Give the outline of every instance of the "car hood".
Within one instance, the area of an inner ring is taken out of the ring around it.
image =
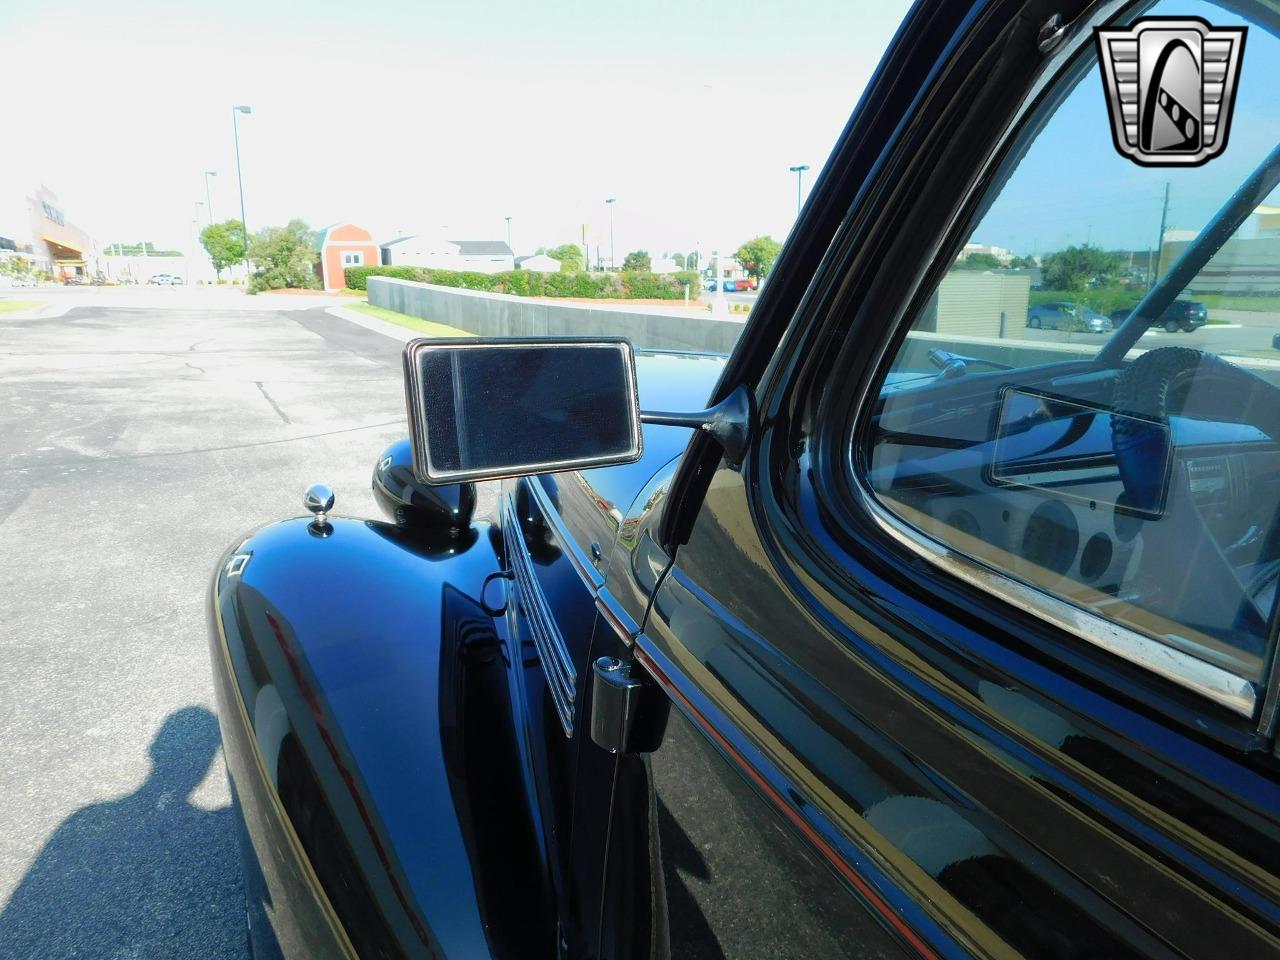
[[[602,510],[619,518],[627,514],[635,499],[657,474],[674,470],[693,433],[693,428],[651,424],[642,426],[644,449],[639,460],[633,463],[581,471],[582,485],[573,484],[566,488],[587,491]],[[727,360],[725,355],[657,352],[645,351],[636,354],[637,384],[641,410],[692,411],[704,409]]]

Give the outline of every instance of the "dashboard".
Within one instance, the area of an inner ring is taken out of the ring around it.
[[[1046,592],[1238,671],[1259,673],[1280,570],[1276,517],[1280,496],[1280,446],[1255,426],[1176,415],[1159,420],[1114,411],[1103,379],[1068,394],[1060,381],[1042,386],[1008,381],[1007,377],[979,401],[957,399],[904,406],[905,391],[892,396],[897,409],[880,418],[867,479],[884,504],[932,538]]]

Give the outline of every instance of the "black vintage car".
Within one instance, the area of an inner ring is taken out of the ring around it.
[[[405,352],[409,437],[369,460],[386,521],[338,517],[326,488],[308,492],[309,515],[265,526],[231,547],[215,572],[210,599],[211,642],[226,762],[241,823],[252,946],[256,957],[798,957],[1259,958],[1280,955],[1280,677],[1274,659],[1280,554],[1280,389],[1268,362],[1139,343],[1147,324],[1128,319],[1099,344],[1020,339],[1016,281],[983,276],[939,290],[963,245],[1045,222],[1048,202],[1068,229],[1118,246],[1135,216],[1125,197],[1159,195],[1169,171],[1134,165],[1114,149],[1092,30],[1181,7],[996,1],[919,3],[911,12],[831,156],[731,356],[634,351],[624,340],[416,341]],[[1270,1],[1196,5],[1197,12],[1251,28],[1227,156],[1178,173],[1203,228],[1132,314],[1158,317],[1280,183],[1279,11]],[[495,517],[476,517],[476,482],[502,477]]]

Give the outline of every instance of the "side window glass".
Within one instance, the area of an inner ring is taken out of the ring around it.
[[[1262,680],[1280,570],[1280,191],[1271,190],[1244,211],[1214,254],[1196,239],[1250,178],[1278,177],[1265,163],[1280,139],[1280,45],[1270,14],[1254,23],[1236,11],[1199,3],[1161,4],[1143,15],[1199,16],[1215,27],[1249,26],[1227,149],[1199,167],[1143,167],[1120,155],[1114,142],[1095,52],[999,181],[958,257],[900,343],[883,382],[860,461],[871,497],[932,557],[941,543],[983,576],[970,578],[1121,654],[1129,642],[1137,660],[1176,679],[1199,662],[1251,683]]]

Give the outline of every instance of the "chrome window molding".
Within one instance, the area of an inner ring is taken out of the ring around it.
[[[1064,600],[1058,599],[961,553],[921,531],[886,507],[866,482],[858,461],[857,451],[873,389],[882,384],[887,356],[903,323],[914,319],[914,312],[908,312],[921,295],[927,269],[916,275],[904,314],[896,317],[878,348],[873,367],[875,375],[867,379],[855,401],[852,434],[844,434],[845,465],[856,498],[878,527],[900,546],[961,581],[1031,613],[1062,630],[1191,691],[1241,716],[1252,718],[1257,711],[1258,691],[1251,681]],[[1023,135],[1026,122],[1040,107],[1043,95],[1063,79],[1075,58],[1093,45],[1093,28],[1109,22],[1126,22],[1140,15],[1151,3],[1110,2],[1097,4],[1068,27],[1068,40],[1047,57],[1040,75],[1027,92],[1022,107],[1001,138],[975,188],[957,204],[957,210],[931,252],[934,259],[950,248],[950,241],[972,221],[968,212],[971,199],[989,195],[994,176],[1005,161],[1004,147],[1013,139]]]
[[[1257,703],[1257,692],[1253,683],[1219,667],[1049,594],[1004,574],[945,545],[898,517],[859,482],[858,495],[879,527],[895,541],[946,572],[979,589],[995,595],[1104,650],[1193,691],[1245,717],[1253,717]]]
[[[537,581],[511,498],[508,494],[502,502],[502,531],[508,564],[514,575],[514,584],[526,622],[542,663],[548,689],[567,738],[572,736],[577,686],[576,672],[545,595]]]

